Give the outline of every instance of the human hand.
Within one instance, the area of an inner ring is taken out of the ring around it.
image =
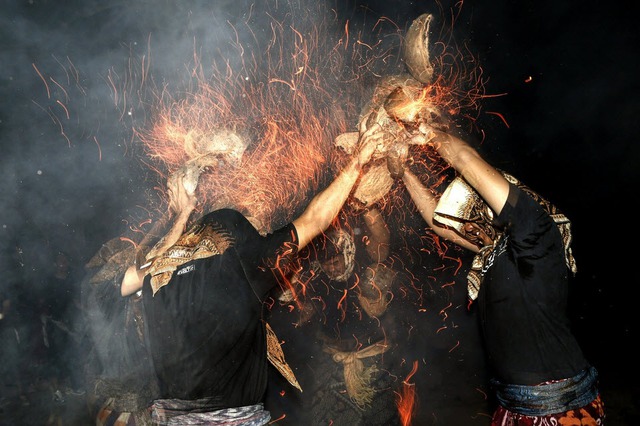
[[[415,128],[408,132],[407,136],[407,142],[410,144],[421,145],[425,145],[433,143],[437,135],[440,130],[428,123],[422,122]]]
[[[192,171],[188,168],[181,168],[172,174],[169,178],[167,183],[168,187],[169,203],[169,208],[173,213],[178,214],[181,212],[190,212],[194,210],[197,203],[195,192],[197,185],[198,176],[194,177]]]
[[[381,126],[376,123],[369,128],[363,133],[361,134],[359,142],[358,159],[360,166],[368,163],[376,150],[380,150],[385,139],[386,135]]]

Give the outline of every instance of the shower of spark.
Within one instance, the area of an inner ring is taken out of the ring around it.
[[[361,84],[367,76],[356,76],[352,70],[389,66],[389,51],[376,51],[349,31],[348,23],[332,42],[331,22],[325,21],[304,32],[295,27],[273,20],[271,37],[260,57],[256,52],[250,55],[238,44],[237,53],[243,60],[241,70],[232,69],[228,61],[208,72],[198,63],[194,88],[178,99],[165,92],[158,96],[159,103],[150,128],[140,129],[137,134],[144,145],[153,167],[166,177],[186,163],[195,162],[204,165],[197,192],[202,205],[206,209],[223,206],[234,207],[254,219],[264,234],[293,219],[310,197],[329,181],[346,159],[332,144],[336,134],[355,129],[359,109],[358,100],[369,88]],[[219,151],[212,156],[212,147],[224,143],[230,136],[246,147],[245,153],[230,160],[229,152]],[[253,58],[251,62],[244,61],[245,57]]]
[[[408,139],[421,122],[433,123],[433,117],[438,116],[442,125],[473,126],[480,111],[479,101],[485,96],[481,70],[465,50],[440,42],[433,43],[432,59],[435,71],[432,83],[423,84],[411,79],[404,68],[388,67],[392,60],[403,66],[391,49],[362,41],[363,34],[351,34],[347,22],[330,45],[332,21],[324,21],[306,32],[274,20],[268,46],[260,57],[237,46],[238,57],[252,57],[251,62],[244,61],[238,72],[226,63],[207,74],[200,63],[195,67],[196,85],[182,99],[174,99],[167,93],[162,93],[152,126],[138,134],[158,172],[167,175],[189,162],[207,159],[198,187],[198,194],[204,209],[230,205],[251,217],[264,234],[292,219],[314,193],[329,181],[347,157],[334,146],[334,139],[342,133],[355,131],[366,113],[386,109],[390,118],[386,123],[389,133]],[[409,149],[408,165],[433,189],[445,183],[449,169],[427,144],[412,144]],[[406,213],[405,204],[395,202],[402,197],[403,187],[395,184],[377,203],[400,224]],[[447,244],[429,235],[420,241],[436,250],[444,262],[453,262],[458,272],[461,260],[447,251]],[[230,156],[228,152],[219,151],[212,157],[211,144],[233,137],[241,141],[243,155]],[[300,292],[304,296],[304,283],[298,291],[288,282],[295,300]],[[403,39],[396,28],[397,41],[394,49],[400,50]],[[376,26],[392,23],[382,18]],[[386,75],[375,71],[387,69]],[[386,161],[383,155],[375,161]]]

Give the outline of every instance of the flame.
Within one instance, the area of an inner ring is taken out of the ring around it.
[[[286,414],[282,414],[281,416],[277,418],[270,421],[269,424],[275,424],[280,421],[285,419],[286,418]]]
[[[401,390],[399,394],[397,394],[396,403],[400,417],[401,423],[403,426],[407,426],[411,425],[411,421],[416,407],[416,392],[414,383],[409,383],[409,381],[416,373],[418,369],[418,362],[417,360],[413,362],[413,367],[411,371],[403,381]]]

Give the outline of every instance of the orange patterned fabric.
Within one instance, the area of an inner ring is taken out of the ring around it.
[[[500,406],[496,409],[492,419],[491,426],[600,426],[604,424],[605,415],[604,412],[604,405],[601,399],[600,395],[590,403],[583,407],[565,412],[541,416],[530,416],[516,413],[508,410]]]

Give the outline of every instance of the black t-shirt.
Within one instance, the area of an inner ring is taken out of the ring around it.
[[[212,232],[220,253],[189,261],[181,265],[174,271],[168,284],[162,287],[153,295],[148,274],[143,285],[143,297],[149,343],[156,373],[159,379],[161,398],[196,399],[209,398],[212,405],[221,408],[243,406],[261,402],[266,390],[267,372],[265,325],[263,320],[263,299],[277,283],[267,260],[272,262],[280,249],[298,241],[295,227],[291,224],[265,237],[261,236],[238,211],[224,209],[207,214],[186,235],[196,235],[206,227]],[[185,243],[184,236],[177,243]]]
[[[511,184],[509,198],[496,221],[505,228],[505,238],[495,251],[496,257],[486,273],[478,298],[479,315],[489,362],[497,379],[505,383],[534,385],[548,380],[570,378],[589,365],[571,331],[567,310],[569,270],[565,262],[563,241],[558,227],[539,203],[515,186]]]

